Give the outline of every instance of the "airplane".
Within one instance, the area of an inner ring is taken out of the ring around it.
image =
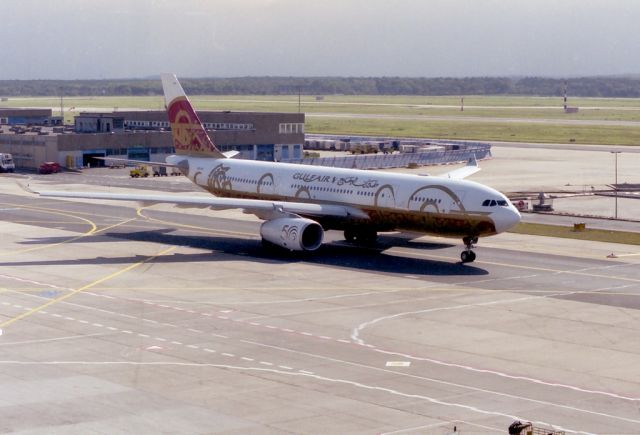
[[[520,222],[520,214],[507,197],[493,188],[463,179],[479,170],[474,158],[465,166],[441,176],[427,176],[377,171],[234,159],[237,152],[221,152],[213,143],[174,73],[161,75],[166,106],[176,153],[167,157],[165,162],[137,162],[177,168],[195,184],[214,195],[210,197],[74,192],[38,192],[40,196],[135,201],[151,204],[170,203],[182,207],[220,209],[240,209],[261,219],[260,235],[265,245],[276,246],[292,251],[315,251],[320,247],[326,230],[342,230],[347,241],[365,245],[373,245],[379,232],[404,231],[449,237],[461,237],[465,246],[460,256],[461,263],[469,263],[477,259],[473,249],[479,238],[504,232]]]

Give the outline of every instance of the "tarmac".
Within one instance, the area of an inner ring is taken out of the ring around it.
[[[0,384],[0,433],[32,434],[51,433],[371,434],[450,434],[455,425],[460,434],[503,434],[513,420],[532,421],[538,426],[583,434],[638,434],[640,380],[640,250],[637,246],[508,234],[479,240],[477,262],[465,265],[458,263],[461,241],[392,233],[382,235],[376,249],[357,248],[344,242],[340,233],[328,232],[328,242],[315,254],[302,256],[264,251],[259,243],[259,220],[235,211],[214,212],[91,201],[43,200],[19,188],[16,179],[35,188],[78,190],[152,189],[178,193],[193,190],[187,180],[175,178],[131,180],[116,170],[93,169],[84,173],[47,176],[0,176]],[[534,187],[517,161],[534,171],[556,157],[495,148],[493,160],[484,161],[476,179],[505,191],[553,189],[580,178],[568,172],[599,163],[579,154],[566,173],[540,174]],[[599,219],[586,225],[621,225],[624,230],[637,231],[637,223]],[[638,200],[619,200],[619,215],[633,214]],[[595,184],[606,183],[611,171],[594,178]],[[609,213],[609,202],[600,202],[602,214]],[[619,176],[628,169],[622,155]],[[543,216],[535,219],[568,219],[573,217]]]

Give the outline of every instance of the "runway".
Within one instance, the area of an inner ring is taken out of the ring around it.
[[[263,250],[258,235],[259,222],[243,215],[114,204],[45,200],[22,194],[0,194],[0,329],[0,432],[33,433],[55,430],[66,433],[255,433],[446,434],[455,426],[464,434],[502,434],[516,418],[580,434],[635,434],[640,426],[640,333],[640,248],[509,234],[480,240],[475,264],[457,263],[462,246],[457,240],[384,234],[375,250],[354,247],[342,241],[341,234],[329,232],[327,244],[316,253],[302,256]],[[606,258],[613,249],[619,258]]]

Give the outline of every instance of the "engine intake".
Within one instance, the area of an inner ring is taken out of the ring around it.
[[[262,224],[260,231],[261,236],[264,240],[281,247],[294,251],[314,251],[318,249],[322,243],[324,232],[321,225],[313,220],[302,218],[279,218],[266,221]]]

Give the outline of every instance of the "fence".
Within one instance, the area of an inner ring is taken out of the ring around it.
[[[429,152],[362,155],[331,157],[325,157],[294,159],[282,160],[286,163],[294,163],[321,166],[364,169],[376,169],[406,167],[412,165],[424,166],[465,162],[474,156],[478,160],[491,158],[491,144],[475,144],[471,146],[465,145],[465,148],[449,150],[434,150]]]

